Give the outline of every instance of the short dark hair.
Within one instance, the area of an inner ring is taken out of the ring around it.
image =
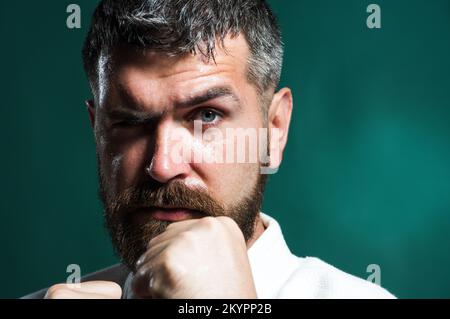
[[[189,52],[195,54],[199,52],[209,59],[214,59],[216,40],[222,42],[227,35],[236,36],[243,33],[249,46],[250,54],[248,65],[248,80],[254,84],[261,93],[272,87],[276,87],[279,82],[282,65],[283,53],[283,47],[280,30],[275,17],[265,0],[102,0],[97,7],[93,15],[92,23],[83,47],[83,61],[85,70],[92,85],[98,85],[97,65],[102,54],[109,54],[120,45],[125,45],[137,48],[148,49],[173,55],[178,55]]]

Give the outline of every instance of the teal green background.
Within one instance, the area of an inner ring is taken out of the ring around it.
[[[350,273],[366,278],[368,264],[380,264],[382,285],[400,298],[450,297],[450,51],[450,4],[449,0],[343,1],[306,0],[302,1],[273,0],[272,4],[282,26],[286,51],[282,83],[292,88],[295,101],[292,126],[283,165],[279,173],[271,178],[266,192],[265,211],[279,220],[292,251],[299,256],[316,256]],[[80,50],[96,1],[76,1],[82,7],[82,30],[69,30],[66,26],[68,1],[0,2],[1,118],[1,205],[0,240],[2,244],[0,272],[0,297],[16,297],[66,279],[67,264],[80,264],[83,275],[116,262],[103,223],[97,192],[97,178],[94,142],[83,101],[91,96],[82,68]],[[374,1],[382,8],[382,29],[372,31],[366,27],[366,6]]]

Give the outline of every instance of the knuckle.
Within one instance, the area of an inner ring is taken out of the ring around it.
[[[168,289],[176,287],[178,281],[177,278],[181,274],[181,270],[180,265],[175,262],[169,258],[164,261],[159,265],[158,270],[158,274],[155,278],[155,288],[159,290],[163,289],[163,286]],[[164,285],[161,284],[164,283]]]
[[[72,291],[68,288],[66,284],[57,284],[52,286],[47,290],[47,292],[45,298],[50,299],[62,299],[70,297],[72,295]]]
[[[209,229],[213,229],[217,228],[218,224],[218,222],[217,217],[212,217],[208,216],[201,219],[202,226]]]
[[[66,284],[56,284],[47,289],[47,295],[52,295],[59,291],[63,289],[65,289]]]
[[[220,216],[222,217],[218,217],[220,222],[228,229],[234,230],[238,230],[239,228],[235,220],[230,217],[226,216]]]
[[[171,224],[167,225],[166,230],[170,230],[176,227],[177,226],[176,223],[169,223]]]
[[[138,259],[135,264],[136,267],[141,267],[147,263],[148,262],[148,258],[149,252],[148,250],[142,254]]]
[[[179,274],[182,270],[182,266],[180,262],[180,258],[177,255],[176,251],[168,251],[163,253],[162,257],[157,267],[159,273],[165,278],[171,280],[175,274]]]
[[[169,250],[167,251],[162,253],[160,261],[159,269],[160,269],[162,273],[167,273],[171,271],[172,269],[176,264],[174,254],[171,250]]]
[[[216,218],[221,222],[225,224],[235,224],[235,222],[231,217],[227,216],[221,216]]]
[[[182,243],[189,242],[191,242],[194,238],[195,237],[195,233],[193,231],[189,230],[185,231],[179,235],[179,238]]]

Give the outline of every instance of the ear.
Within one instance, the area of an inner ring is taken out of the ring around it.
[[[291,90],[288,88],[283,88],[274,94],[268,113],[268,124],[270,140],[270,168],[276,171],[281,164],[284,150],[287,143],[288,134],[293,106],[293,99]]]
[[[87,109],[89,116],[90,123],[92,128],[94,128],[95,124],[95,109],[94,105],[95,105],[93,100],[86,100],[85,103],[87,107]]]

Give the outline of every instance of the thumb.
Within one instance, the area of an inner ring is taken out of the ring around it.
[[[53,299],[54,298],[58,299],[58,296],[62,297],[73,298],[101,298],[116,299],[120,299],[122,295],[122,289],[117,283],[109,281],[89,281],[78,284],[61,284],[55,285],[49,288],[45,298]]]

